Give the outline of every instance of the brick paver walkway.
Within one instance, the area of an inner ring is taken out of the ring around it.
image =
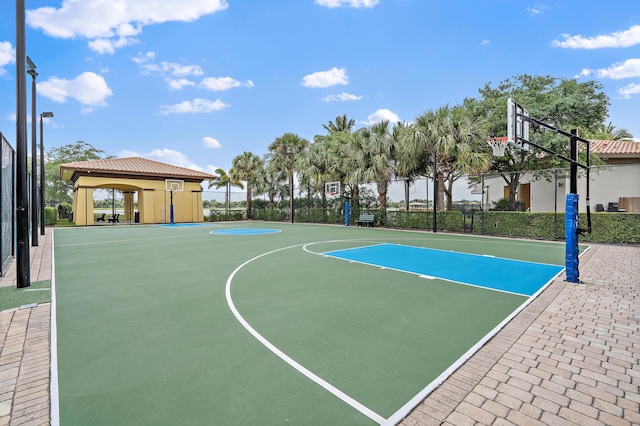
[[[0,312],[0,426],[11,425],[49,425],[50,417],[50,319],[51,303],[44,303],[32,308],[4,310]],[[51,229],[47,228],[44,236],[39,236],[39,245],[30,249],[31,281],[35,282],[50,279],[52,266],[51,257],[52,252]],[[16,272],[14,260],[0,280],[0,287],[16,286]]]
[[[581,258],[580,277],[584,283],[576,285],[564,282],[562,276],[557,280],[486,345],[424,400],[401,424],[406,425],[469,425],[484,424],[507,425],[640,425],[640,247],[595,245]]]
[[[553,283],[533,302],[421,403],[401,424],[406,425],[474,425],[478,424],[513,425],[640,425],[640,247],[594,245],[581,259],[580,270],[582,284],[568,284],[561,277]],[[50,339],[50,303],[27,309],[14,309],[0,312],[0,425],[49,425]],[[51,236],[49,228],[37,247],[31,249],[32,281],[49,279],[51,275]],[[15,269],[0,278],[0,286],[15,285]]]

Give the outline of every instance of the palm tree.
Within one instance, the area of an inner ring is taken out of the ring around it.
[[[607,125],[601,124],[599,129],[592,136],[593,139],[602,140],[610,140],[631,141],[633,140],[633,136],[627,129],[623,128],[618,128],[610,122]]]
[[[246,151],[232,159],[232,166],[229,172],[229,177],[234,180],[239,181],[244,181],[247,183],[246,200],[246,215],[247,219],[251,218],[252,206],[251,202],[252,198],[252,189],[256,186],[258,175],[263,168],[263,163],[260,157],[250,152]]]
[[[213,187],[219,189],[225,186],[225,205],[226,213],[228,216],[230,205],[230,187],[233,186],[239,187],[241,189],[245,189],[242,183],[239,179],[233,178],[226,173],[224,169],[218,168],[214,171],[218,176],[214,179],[210,180],[208,187],[209,189]]]
[[[482,120],[473,118],[461,107],[453,107],[449,116],[446,136],[441,142],[441,149],[445,156],[441,165],[444,177],[443,190],[446,196],[446,210],[452,210],[453,194],[453,185],[455,181],[466,175],[475,175],[480,174],[487,170],[491,163],[492,156],[487,149],[486,140],[487,134]]]
[[[330,139],[324,136],[316,136],[314,141],[305,153],[305,155],[299,157],[296,163],[296,168],[302,171],[302,174],[308,179],[311,186],[317,191],[321,192],[322,206],[326,208],[326,194],[324,188],[326,183],[338,180],[332,170],[335,163],[335,156],[332,148]]]
[[[329,132],[344,132],[342,131],[350,132],[355,125],[355,119],[348,119],[347,115],[343,114],[342,116],[337,116],[334,122],[330,120],[327,124],[322,124],[323,128]]]
[[[265,194],[269,199],[269,209],[273,209],[276,196],[283,198],[286,194],[288,188],[281,183],[286,179],[286,175],[282,172],[274,169],[268,162],[262,161],[263,166],[256,177],[256,182],[255,195],[260,195]]]
[[[411,154],[411,144],[416,132],[411,123],[403,122],[396,122],[393,127],[391,133],[396,152],[395,156],[396,178],[402,178],[404,184],[405,210],[409,211],[409,193],[410,185],[414,182],[414,178],[419,175],[419,163]]]
[[[362,138],[362,148],[352,160],[352,178],[354,182],[362,183],[367,182],[375,182],[380,202],[380,208],[384,214],[387,204],[387,195],[390,182],[395,173],[395,145],[390,133],[389,121],[383,120],[356,132],[356,138]]]
[[[294,180],[295,163],[298,158],[305,150],[309,144],[309,141],[293,133],[287,133],[275,139],[268,147],[270,164],[277,170],[285,172],[288,174],[290,197],[291,222],[294,222]]]
[[[442,169],[442,164],[447,159],[443,149],[447,132],[447,125],[449,113],[449,107],[446,105],[435,110],[431,109],[417,117],[414,124],[415,132],[414,137],[409,140],[411,145],[408,149],[412,158],[414,158],[414,168],[423,176],[436,179],[440,183],[444,182],[444,175]],[[438,210],[442,210],[444,205],[444,185],[438,185],[438,193],[433,195],[435,203]]]

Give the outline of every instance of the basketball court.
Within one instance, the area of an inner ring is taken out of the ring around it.
[[[56,230],[55,239],[55,295],[59,404],[57,410],[62,424],[272,424],[292,422],[307,424],[391,424],[398,421],[429,392],[505,324],[562,270],[564,244],[352,227],[243,222],[194,226],[93,227]]]

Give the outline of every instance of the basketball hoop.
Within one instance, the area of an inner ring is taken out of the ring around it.
[[[340,183],[338,182],[329,182],[325,184],[325,194],[331,197],[332,199],[335,195],[340,193]]]
[[[493,154],[495,156],[504,156],[506,147],[509,143],[507,138],[503,137],[501,138],[488,138],[486,141],[488,145],[492,148]]]

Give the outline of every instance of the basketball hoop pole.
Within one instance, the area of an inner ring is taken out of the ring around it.
[[[173,195],[173,190],[171,190],[170,193],[170,224],[174,224],[174,214]]]

